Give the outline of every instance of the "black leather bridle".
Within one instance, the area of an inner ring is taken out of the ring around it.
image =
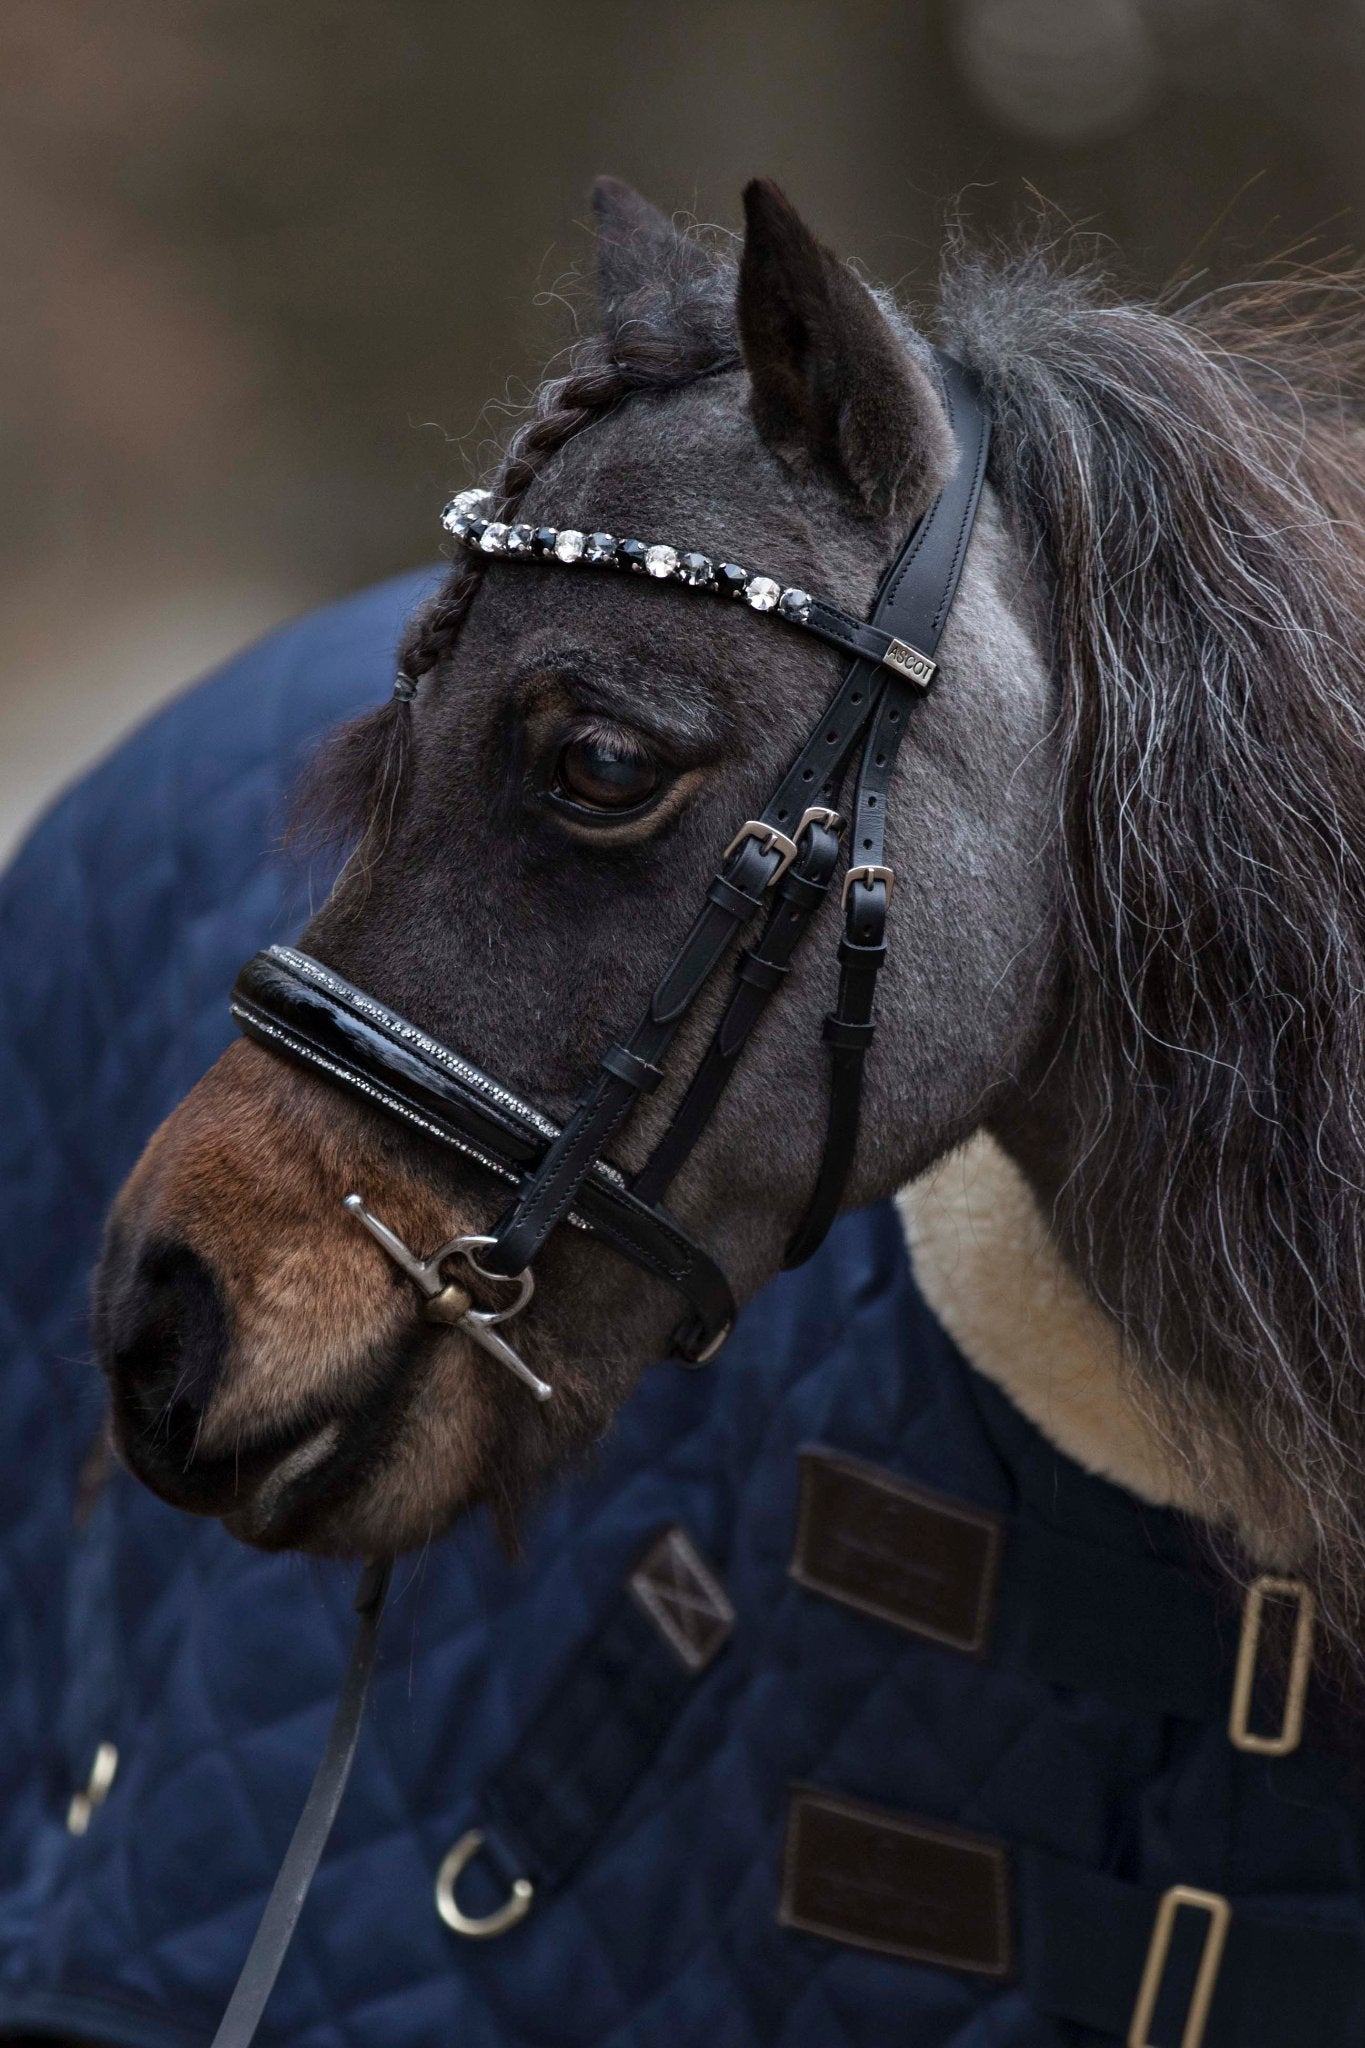
[[[754,1027],[783,982],[794,952],[835,878],[843,824],[834,807],[861,746],[850,817],[851,857],[842,882],[844,919],[838,1000],[823,1029],[831,1051],[831,1083],[823,1158],[807,1213],[786,1251],[785,1264],[799,1264],[818,1247],[839,1209],[857,1146],[863,1075],[895,872],[884,862],[887,797],[914,701],[933,679],[935,654],[958,583],[981,489],[989,437],[987,419],[965,370],[941,357],[943,382],[959,457],[953,476],[884,573],[867,623],[797,590],[785,592],[772,606],[776,615],[855,656],[839,688],[759,816],[743,822],[728,846],[701,909],[632,1031],[609,1050],[562,1129],[511,1090],[318,962],[288,947],[272,947],[246,964],[233,991],[233,1016],[246,1034],[326,1076],[394,1118],[469,1157],[516,1189],[511,1202],[481,1241],[481,1271],[510,1279],[530,1269],[551,1233],[568,1220],[681,1293],[690,1312],[673,1337],[674,1352],[689,1362],[704,1363],[717,1352],[734,1319],[734,1298],[722,1269],[662,1205],[668,1189],[711,1119]],[[605,1156],[642,1097],[658,1086],[675,1035],[735,939],[767,907],[758,942],[738,953],[732,992],[701,1061],[650,1159],[628,1181]],[[499,527],[500,535],[527,535],[526,553],[554,554],[555,531]],[[469,515],[459,537],[485,549],[491,523]]]
[[[244,967],[232,995],[233,1015],[244,1032],[475,1162],[515,1191],[486,1236],[460,1239],[419,1261],[350,1195],[347,1202],[426,1293],[428,1314],[463,1326],[499,1355],[510,1350],[486,1327],[502,1318],[473,1312],[470,1295],[444,1280],[445,1261],[459,1254],[484,1278],[525,1280],[552,1231],[574,1224],[680,1293],[689,1311],[672,1342],[685,1362],[706,1363],[726,1339],[736,1308],[722,1268],[668,1212],[662,1199],[711,1119],[743,1050],[835,878],[844,823],[834,808],[861,748],[848,815],[852,857],[841,881],[844,918],[837,1003],[824,1022],[832,1069],[823,1157],[809,1207],[784,1256],[794,1266],[816,1250],[840,1207],[857,1146],[864,1071],[895,871],[885,861],[887,797],[914,701],[933,680],[937,647],[958,585],[985,474],[990,425],[969,373],[950,358],[937,358],[959,459],[951,478],[883,574],[866,623],[812,597],[675,550],[484,520],[473,492],[446,519],[458,539],[486,553],[636,570],[722,595],[728,591],[853,655],[839,688],[758,818],[744,821],[727,847],[698,914],[632,1031],[608,1052],[562,1128],[510,1089],[311,958],[285,946],[266,949]],[[359,1634],[325,1755],[213,2048],[246,2048],[253,2038],[340,1801],[358,1737],[386,1573],[372,1566],[361,1584]],[[605,1157],[638,1103],[663,1080],[663,1062],[682,1023],[737,937],[767,907],[758,941],[738,954],[734,986],[708,1046],[652,1156],[629,1181]],[[537,1385],[515,1353],[504,1360]],[[399,676],[399,695],[413,694],[413,679]]]

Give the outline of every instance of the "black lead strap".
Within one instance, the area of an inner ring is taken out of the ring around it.
[[[250,2048],[291,1942],[309,1890],[337,1816],[355,1758],[375,1657],[379,1626],[391,1572],[390,1563],[368,1564],[362,1572],[354,1602],[359,1618],[347,1671],[323,1753],[288,1849],[276,1877],[250,1949],[211,2048]]]

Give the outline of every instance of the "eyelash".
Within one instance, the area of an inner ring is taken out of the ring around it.
[[[634,732],[603,717],[586,714],[561,726],[550,740],[541,773],[541,801],[560,814],[598,833],[608,832],[614,826],[631,824],[648,815],[668,792],[677,770]],[[596,745],[657,769],[657,783],[639,803],[616,810],[581,803],[554,785],[556,772],[567,750],[575,745]]]

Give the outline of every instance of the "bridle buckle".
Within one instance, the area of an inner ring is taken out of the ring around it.
[[[779,864],[764,886],[771,888],[779,881],[798,856],[800,840],[812,824],[821,824],[838,835],[842,833],[844,821],[838,812],[826,806],[813,806],[804,811],[793,835],[789,836],[765,820],[749,819],[739,830],[726,848],[721,860],[726,861],[750,838],[758,840],[764,852],[776,851],[780,854]]]
[[[850,865],[844,876],[841,897],[841,908],[847,909],[849,897],[854,886],[861,883],[871,886],[880,881],[885,884],[888,909],[893,895],[895,875],[894,869],[888,866],[872,864]]]
[[[749,839],[756,839],[764,852],[778,851],[780,857],[778,866],[769,877],[765,886],[769,888],[775,885],[797,857],[798,849],[796,841],[766,821],[750,819],[739,830],[726,848],[722,858],[725,862]]]

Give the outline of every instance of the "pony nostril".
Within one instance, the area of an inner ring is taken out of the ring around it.
[[[221,1374],[228,1346],[228,1319],[217,1284],[207,1264],[187,1246],[160,1244],[147,1248],[112,1298],[102,1302],[99,1320],[106,1368],[130,1417],[146,1428],[156,1427],[176,1433],[197,1427]]]

